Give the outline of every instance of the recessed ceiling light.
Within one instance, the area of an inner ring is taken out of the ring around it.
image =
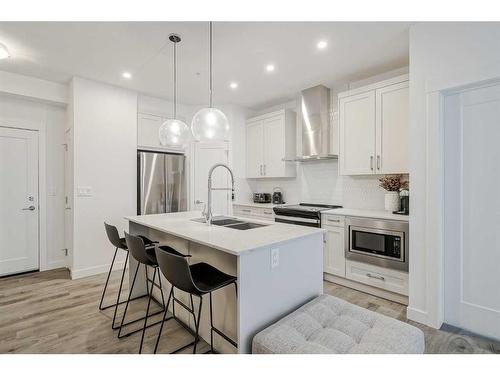
[[[129,72],[126,71],[122,73],[122,77],[126,79],[130,79],[132,78],[132,74]]]
[[[231,82],[230,84],[230,88],[233,89],[239,88],[238,87],[238,83],[234,82]]]
[[[0,59],[5,59],[10,57],[10,54],[6,46],[1,43],[0,44]]]
[[[272,64],[268,64],[265,69],[266,69],[267,72],[273,72],[275,70],[275,66]]]
[[[317,43],[317,48],[321,50],[326,48],[328,44],[327,41],[323,40],[322,40]]]

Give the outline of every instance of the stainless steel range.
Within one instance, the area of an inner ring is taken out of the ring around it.
[[[342,208],[342,206],[334,205],[301,203],[298,205],[291,205],[274,207],[275,219],[276,222],[286,223],[306,226],[315,227],[321,227],[321,212],[327,210],[338,208]]]

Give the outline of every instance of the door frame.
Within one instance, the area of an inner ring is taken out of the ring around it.
[[[39,271],[44,271],[50,269],[47,260],[47,234],[46,217],[47,213],[46,208],[47,200],[46,184],[46,125],[44,121],[36,122],[17,119],[0,117],[0,127],[17,129],[22,130],[38,131],[38,216],[39,236],[38,234]]]
[[[410,177],[418,175],[419,182],[425,186],[424,191],[419,194],[425,196],[425,202],[413,202],[412,207],[422,206],[419,216],[420,221],[414,221],[415,215],[410,214],[410,231],[425,234],[419,239],[410,235],[410,247],[417,249],[416,253],[420,259],[419,263],[424,265],[424,269],[413,268],[416,262],[410,262],[409,279],[409,305],[407,309],[407,318],[425,324],[431,327],[439,329],[444,322],[444,274],[445,270],[444,257],[444,177],[443,173],[444,163],[444,97],[472,89],[493,84],[500,82],[500,65],[489,63],[482,66],[478,66],[465,70],[461,68],[450,69],[450,73],[443,77],[432,77],[426,80],[425,94],[426,106],[426,120],[424,124],[426,135],[426,148],[424,154],[426,161],[425,171],[416,172],[410,157]],[[423,294],[425,301],[423,305],[415,306],[412,302],[413,295]]]

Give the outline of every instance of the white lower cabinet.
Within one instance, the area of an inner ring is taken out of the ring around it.
[[[326,241],[324,249],[324,272],[341,277],[345,277],[345,264],[344,241],[344,219],[342,216],[330,215],[323,215],[322,228],[327,230],[326,237]]]
[[[325,279],[331,281],[356,289],[370,293],[402,303],[403,296],[408,296],[408,273],[381,267],[361,262],[351,261],[345,258],[345,251],[347,239],[344,221],[345,217],[341,215],[322,214],[322,228],[326,230],[324,253],[324,267]],[[329,277],[329,275],[339,277],[342,279]]]
[[[260,220],[267,220],[274,221],[274,212],[272,208],[268,207],[264,208],[265,207],[259,207],[243,205],[233,204],[233,214],[236,216],[251,218],[254,218]]]
[[[346,260],[346,270],[345,274],[348,279],[379,288],[403,295],[408,296],[408,273],[385,268],[380,267],[370,264]]]

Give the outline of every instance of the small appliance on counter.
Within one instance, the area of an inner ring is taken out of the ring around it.
[[[272,202],[274,204],[283,204],[285,203],[283,199],[283,193],[281,189],[282,188],[276,187],[273,189]]]
[[[254,193],[253,196],[253,202],[256,203],[271,203],[271,194],[269,193]]]
[[[402,190],[400,193],[400,210],[396,211],[393,211],[393,214],[405,215],[409,215],[409,194],[408,190]]]

